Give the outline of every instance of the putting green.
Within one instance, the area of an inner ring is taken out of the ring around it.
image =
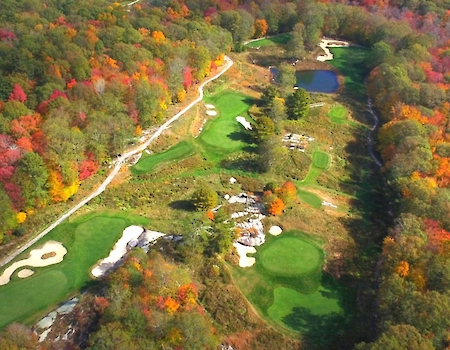
[[[207,122],[202,132],[197,139],[201,145],[202,144],[209,156],[213,158],[220,156],[224,153],[241,149],[248,144],[246,141],[248,137],[244,128],[241,124],[237,122],[236,117],[240,116],[244,117],[249,121],[253,120],[248,116],[247,112],[254,100],[245,95],[231,90],[226,90],[215,95],[207,99],[207,102],[213,104],[220,112],[220,116]]]
[[[186,141],[182,141],[165,151],[161,153],[149,155],[144,153],[140,160],[130,169],[135,174],[139,174],[152,172],[164,165],[172,163],[181,160],[190,156],[194,154],[195,150],[190,143]]]
[[[313,154],[313,165],[318,168],[321,169],[327,169],[329,165],[330,161],[330,157],[329,154],[321,151],[315,151]]]
[[[342,298],[338,291],[325,288],[324,286],[320,286],[316,292],[312,294],[302,294],[290,288],[282,287],[278,287],[274,289],[274,299],[273,303],[267,310],[268,316],[282,327],[308,334],[310,337],[312,332],[321,333],[330,332],[343,325],[344,316],[344,312],[340,305]]]
[[[346,108],[342,106],[337,105],[332,107],[328,114],[330,118],[331,121],[337,124],[341,124],[345,122],[347,119],[347,110]]]
[[[311,272],[317,269],[322,264],[322,255],[319,249],[312,244],[298,238],[286,236],[281,236],[270,243],[268,247],[262,252],[258,260],[266,272],[275,276],[297,276]]]

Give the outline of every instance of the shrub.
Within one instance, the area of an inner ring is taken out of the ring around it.
[[[203,185],[194,192],[192,199],[193,204],[197,210],[205,211],[213,208],[218,205],[217,204],[217,193],[213,190],[207,186]]]

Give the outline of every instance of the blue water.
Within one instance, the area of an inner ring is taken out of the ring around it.
[[[310,92],[315,92],[330,93],[334,92],[338,89],[339,85],[338,81],[337,76],[333,71],[327,70],[306,70],[302,71],[296,71],[296,86],[304,89]],[[272,67],[270,70],[272,74],[275,80],[278,72],[277,69]]]
[[[338,89],[339,85],[338,81],[337,76],[333,71],[327,70],[310,70],[306,71],[298,71],[295,73],[297,81],[296,86],[297,86],[311,92],[317,92],[330,93],[334,92]]]

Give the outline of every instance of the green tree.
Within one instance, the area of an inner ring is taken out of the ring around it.
[[[367,344],[362,342],[355,347],[356,350],[377,350],[398,349],[421,350],[431,350],[435,349],[431,341],[420,334],[416,328],[410,325],[390,325],[386,331],[382,333],[380,337],[375,342]]]
[[[292,59],[302,59],[305,55],[306,51],[305,50],[304,40],[305,32],[305,27],[303,23],[299,22],[294,27],[291,33],[291,37],[287,45],[287,50],[289,54]]]
[[[38,153],[28,152],[22,158],[19,163],[19,165],[14,176],[14,181],[21,188],[22,194],[26,201],[26,206],[32,208],[45,203],[49,200],[48,191],[48,183],[47,181],[49,176],[44,162]]]
[[[197,210],[205,211],[214,208],[217,204],[218,201],[217,194],[214,190],[209,187],[205,185],[203,185],[197,189],[192,196],[192,200],[193,204]]]
[[[293,89],[296,82],[295,73],[295,69],[290,63],[282,62],[278,68],[278,71],[275,78],[275,82],[278,84],[280,92],[282,97],[286,97],[292,94]]]
[[[286,98],[286,106],[288,117],[291,119],[296,120],[300,119],[309,115],[310,105],[310,98],[308,93],[303,88],[299,88],[294,91],[294,93]]]
[[[271,118],[264,116],[258,118],[253,126],[254,126],[253,130],[253,134],[256,141],[258,143],[270,136],[274,134],[275,130],[275,125]]]

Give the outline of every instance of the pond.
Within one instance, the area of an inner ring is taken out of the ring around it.
[[[327,70],[307,70],[303,71],[298,71],[295,73],[296,77],[296,86],[297,86],[311,92],[317,92],[330,93],[334,92],[338,89],[339,85],[338,81],[337,76],[333,71]]]
[[[327,70],[305,70],[301,71],[295,71],[296,79],[296,87],[300,87],[310,92],[315,92],[330,93],[334,92],[338,89],[339,85],[337,75],[333,71]],[[272,74],[275,80],[278,73],[278,71],[276,68],[271,67],[270,70]]]

